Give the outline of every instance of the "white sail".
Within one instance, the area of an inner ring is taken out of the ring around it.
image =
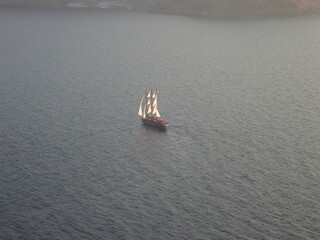
[[[146,116],[146,105],[144,105],[144,109],[142,118],[145,118]]]
[[[157,114],[155,113],[159,110],[157,110],[157,106],[154,106],[152,114]]]
[[[156,113],[155,113],[157,118],[158,116],[160,118],[161,117],[160,114],[156,108]]]
[[[160,117],[160,114],[157,108],[157,106],[154,106],[152,113],[154,116],[154,113],[156,117]]]
[[[139,109],[138,116],[142,117],[144,114],[143,110],[142,109],[142,104],[144,97],[144,95],[141,100]]]
[[[154,92],[151,90],[147,90],[145,95],[142,97],[139,108],[138,115],[139,116],[144,119],[149,117],[160,118],[161,116],[159,112],[157,106],[158,96],[158,92],[156,89]]]
[[[157,105],[157,94],[153,102],[153,105],[151,106],[156,107]]]

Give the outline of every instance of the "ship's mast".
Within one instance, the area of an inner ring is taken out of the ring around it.
[[[157,117],[156,110],[157,112],[157,89],[156,89],[153,94],[153,100],[152,107],[153,105],[152,113],[154,117]]]
[[[151,117],[153,117],[153,108],[154,110],[153,103],[154,99],[153,98],[153,90],[151,87],[150,94],[150,98],[151,112]]]
[[[155,118],[159,118],[160,116],[157,106],[157,102],[158,94],[157,88],[154,92],[152,88],[150,90],[146,89],[145,97],[144,112],[144,118],[155,117]]]
[[[148,101],[148,91],[146,88],[146,95],[144,96],[146,96],[145,100],[146,98],[145,105],[145,116],[147,119],[148,115],[148,103],[147,105]]]

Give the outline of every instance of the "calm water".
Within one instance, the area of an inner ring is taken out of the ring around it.
[[[240,239],[320,239],[320,17],[283,18],[258,20],[213,20],[164,15],[80,9],[0,8],[0,200],[0,239]],[[159,89],[159,111],[171,124],[166,133],[144,127],[136,115],[140,99],[146,88]]]

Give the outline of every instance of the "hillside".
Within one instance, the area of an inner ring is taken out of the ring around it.
[[[91,7],[113,9],[129,9],[164,13],[186,15],[220,17],[242,17],[265,16],[289,16],[305,14],[320,14],[320,0],[0,0],[0,5],[13,5],[36,6],[71,7]]]

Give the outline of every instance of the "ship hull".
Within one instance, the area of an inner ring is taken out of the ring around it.
[[[169,126],[167,125],[169,125],[167,121],[160,120],[154,119],[141,118],[141,121],[146,125],[147,125],[158,128],[163,128],[163,129],[167,127]]]

